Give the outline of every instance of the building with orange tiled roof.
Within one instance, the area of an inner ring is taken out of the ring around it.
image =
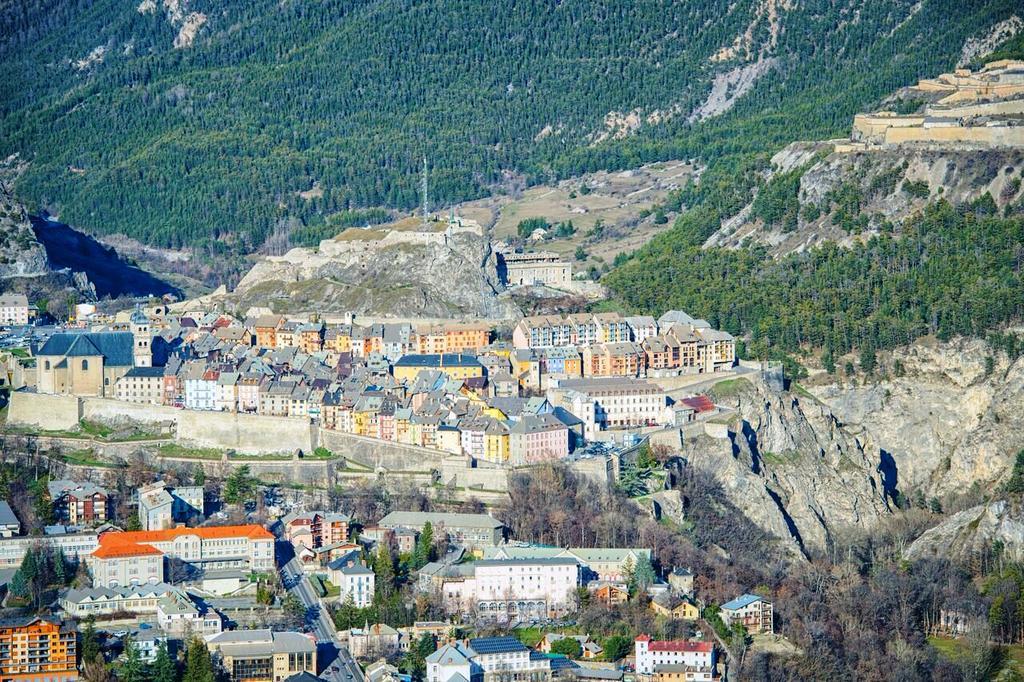
[[[233,568],[255,571],[274,570],[274,536],[261,525],[244,525],[191,528],[182,527],[162,530],[103,533],[99,539],[99,547],[90,554],[87,561],[93,576],[93,587],[117,587],[127,585],[148,583],[153,584],[164,581],[168,570],[167,560],[177,560],[199,571]]]

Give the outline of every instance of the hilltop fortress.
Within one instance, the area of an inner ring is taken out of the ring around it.
[[[352,312],[385,316],[490,319],[506,319],[517,313],[514,305],[498,295],[503,291],[497,272],[497,259],[479,222],[454,216],[422,222],[419,218],[409,218],[384,226],[348,229],[333,238],[322,240],[316,248],[295,247],[283,255],[260,257],[229,296],[243,309],[254,305],[271,306],[278,311]]]
[[[930,79],[923,79],[908,90],[911,97],[931,101],[917,113],[902,115],[891,110],[855,115],[851,141],[838,143],[835,148],[838,153],[888,148],[908,144],[932,146],[962,145],[977,148],[1015,147],[1024,146],[1024,61],[1001,60],[987,64],[977,72],[961,69]]]

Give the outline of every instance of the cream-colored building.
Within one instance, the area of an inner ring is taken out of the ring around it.
[[[0,296],[0,324],[7,325],[24,325],[28,324],[29,316],[29,303],[26,295],[22,294],[7,294]]]
[[[550,252],[520,253],[504,252],[500,254],[500,263],[504,269],[500,271],[506,284],[510,286],[526,286],[540,284],[556,287],[570,283],[572,278],[570,263],[562,259],[558,254]]]
[[[38,390],[42,393],[110,397],[114,397],[117,383],[134,365],[133,335],[129,332],[99,332],[95,333],[58,333],[50,337],[37,353]]]
[[[207,646],[223,667],[232,682],[280,682],[293,675],[305,672],[317,675],[316,640],[310,635],[293,632],[275,632],[268,630],[237,630],[224,632],[206,637]]]
[[[116,381],[115,389],[116,397],[119,400],[135,403],[157,405],[163,404],[164,375],[163,368],[157,367],[136,366],[132,368]]]

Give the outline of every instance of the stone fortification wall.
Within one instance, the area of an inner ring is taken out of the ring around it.
[[[933,116],[965,117],[982,116],[1005,116],[1024,115],[1024,98],[1012,100],[959,105],[955,106],[929,106],[929,114]]]
[[[357,464],[372,470],[384,469],[389,471],[426,472],[440,468],[442,461],[448,453],[438,450],[380,440],[327,429],[319,429],[319,444]]]
[[[220,412],[206,412],[187,410],[175,410],[178,414],[176,439],[183,443],[204,447],[226,448],[245,453],[259,454],[300,450],[308,453],[317,447],[316,427],[306,419],[278,417]]]
[[[32,427],[48,431],[68,430],[76,428],[82,416],[78,397],[43,394],[23,391],[13,391],[11,395],[7,423],[13,426]]]
[[[1024,126],[1014,127],[975,127],[893,128],[886,130],[884,144],[888,146],[910,143],[932,143],[951,144],[958,143],[990,147],[1013,147],[1024,146]]]
[[[128,422],[149,423],[176,423],[182,410],[169,407],[139,404],[109,399],[95,398],[80,398],[82,414],[83,418],[90,421],[112,424]]]

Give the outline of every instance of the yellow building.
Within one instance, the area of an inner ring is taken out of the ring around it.
[[[484,368],[474,355],[464,354],[415,354],[405,355],[393,365],[393,375],[398,382],[413,382],[421,370],[440,370],[452,378],[461,380],[484,377]]]
[[[74,631],[38,617],[25,618],[0,622],[0,680],[14,682],[72,682],[78,679],[76,664],[76,635]]]
[[[657,614],[673,620],[683,620],[694,621],[698,620],[700,615],[698,607],[687,599],[676,599],[669,597],[651,600],[650,608]]]
[[[134,366],[134,338],[131,332],[101,332],[97,333],[58,333],[51,336],[37,353],[38,390],[42,393],[110,397],[114,397],[116,382]]]
[[[510,449],[509,428],[496,419],[492,419],[486,428],[484,433],[485,437],[484,446],[485,446],[484,459],[491,462],[503,464],[507,463],[510,455]]]
[[[232,682],[280,682],[295,674],[306,672],[316,675],[316,640],[311,636],[293,632],[273,632],[269,630],[236,630],[221,633],[207,640],[210,651],[220,662]]]

